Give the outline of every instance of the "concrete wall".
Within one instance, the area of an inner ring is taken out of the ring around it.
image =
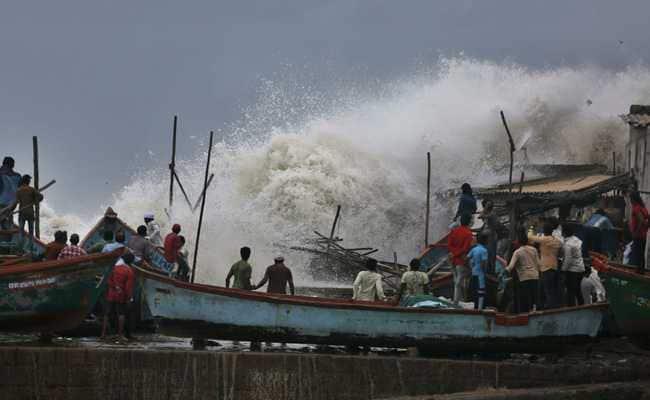
[[[581,363],[545,365],[420,359],[415,358],[337,356],[302,354],[241,353],[174,351],[73,349],[59,348],[0,348],[0,399],[84,399],[142,399],[146,400],[207,399],[338,399],[364,399],[460,392],[492,387],[522,388],[646,379],[650,378],[650,361],[630,361],[626,363],[599,367]]]

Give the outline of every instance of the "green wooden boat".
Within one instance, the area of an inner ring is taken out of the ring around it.
[[[602,281],[607,293],[607,299],[610,305],[615,332],[620,334],[650,336],[650,275],[638,273],[636,267],[628,266],[610,261],[604,257],[592,255],[592,266],[598,270]]]
[[[86,256],[65,260],[41,262],[0,267],[0,331],[11,332],[39,332],[44,333],[61,331],[74,328],[80,324],[95,304],[106,285],[108,274],[121,254],[119,250],[112,253]]]
[[[10,230],[0,230],[0,266],[29,262],[34,258],[40,257],[45,251],[46,245],[37,238],[32,238],[32,248],[29,247],[29,241],[23,240],[20,236],[18,227],[14,225],[14,228]]]

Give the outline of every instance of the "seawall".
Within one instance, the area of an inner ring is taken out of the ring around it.
[[[646,380],[650,379],[650,359],[630,360],[619,365],[597,366],[573,363],[544,365],[481,361],[465,361],[415,358],[272,353],[235,353],[207,351],[55,348],[27,347],[0,347],[0,399],[65,399],[69,400],[110,399],[174,400],[179,399],[299,399],[303,400],[348,399],[364,399],[441,394],[488,388],[525,388],[612,382]]]

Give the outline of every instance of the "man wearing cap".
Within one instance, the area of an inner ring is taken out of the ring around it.
[[[255,290],[260,288],[268,282],[267,293],[286,294],[286,286],[289,285],[291,295],[295,295],[295,290],[291,270],[284,265],[284,259],[281,255],[274,259],[275,263],[267,268],[263,278],[253,289]]]
[[[157,222],[154,221],[154,213],[148,213],[144,215],[144,220],[147,230],[148,238],[153,245],[157,247],[162,247],[163,245],[161,231],[160,227]]]
[[[15,163],[14,159],[11,157],[5,157],[0,168],[0,209],[3,209],[14,204],[16,199],[16,192],[21,180],[21,175],[13,170]],[[0,215],[0,229],[11,229],[13,224],[13,213],[8,213],[5,215]]]

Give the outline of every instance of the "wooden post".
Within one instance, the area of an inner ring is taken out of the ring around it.
[[[509,178],[509,191],[512,192],[512,180],[514,160],[515,145],[509,129],[507,123],[505,116],[503,111],[501,109],[500,113],[503,125],[505,129],[508,136],[510,148],[510,155]]]
[[[616,169],[616,154],[614,151],[612,154],[612,159],[613,163],[612,168],[612,175],[616,175],[617,174]]]
[[[176,148],[177,126],[177,117],[175,114],[173,121],[173,128],[172,147],[172,151],[171,162],[169,166],[170,170],[170,179],[169,200],[169,209],[170,215],[172,215],[173,199],[173,192],[174,184]]]
[[[341,209],[341,205],[337,205],[337,210],[335,216],[335,218],[333,222],[330,234],[330,240],[333,240],[337,223],[339,218]]]
[[[330,235],[328,243],[326,249],[326,258],[325,262],[329,268],[330,258],[330,251],[331,243],[333,243],[336,226],[339,218],[340,217],[341,205],[337,205],[337,208],[335,216],[330,233]]]
[[[522,193],[523,189],[523,185],[525,176],[525,172],[523,171],[521,172],[519,188],[519,193]]]
[[[39,161],[38,144],[38,140],[37,136],[33,136],[33,162],[34,166],[33,177],[34,178],[33,185],[34,188],[39,188]],[[35,208],[34,231],[36,237],[40,239],[40,203],[36,201]]]
[[[198,226],[197,231],[192,269],[191,278],[191,282],[194,283],[199,245],[202,224],[205,206],[205,200],[207,196],[207,190],[202,197],[201,207]],[[212,148],[213,146],[213,138],[214,132],[210,131],[209,145],[208,152],[208,156],[207,160],[204,181],[204,188],[207,186]]]
[[[193,212],[193,208],[188,196],[178,176],[174,171],[173,175],[183,195],[190,210],[191,211]]]
[[[426,205],[425,228],[425,250],[429,243],[429,230],[430,208],[430,192],[431,170],[431,159],[430,152],[427,152],[427,192]]]

